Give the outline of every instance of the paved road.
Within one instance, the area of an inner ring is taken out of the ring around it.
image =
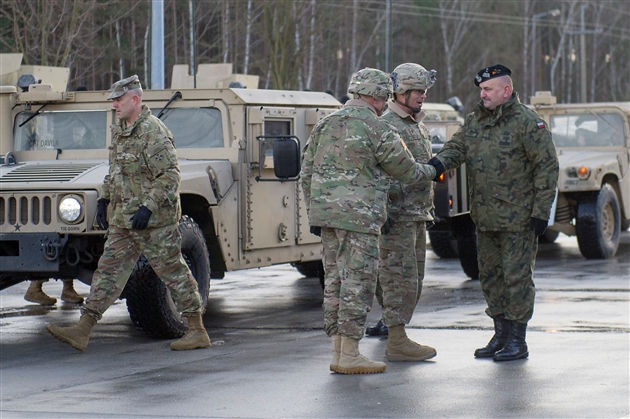
[[[557,244],[540,246],[536,269],[536,310],[528,331],[530,359],[504,363],[474,359],[472,352],[491,338],[491,321],[482,313],[485,306],[477,281],[466,280],[456,260],[440,260],[429,252],[424,292],[409,329],[410,337],[438,348],[438,357],[423,363],[389,363],[384,375],[345,376],[329,373],[329,341],[322,332],[321,292],[316,278],[302,278],[290,265],[231,273],[223,280],[213,281],[209,309],[203,319],[214,345],[209,349],[183,352],[170,352],[167,341],[151,340],[131,325],[123,300],[111,308],[95,329],[88,349],[82,354],[54,339],[45,332],[46,323],[74,323],[79,319],[78,306],[61,304],[48,309],[22,301],[26,283],[0,291],[0,418],[471,418],[523,418],[630,417],[630,233],[624,232],[618,256],[608,261],[586,261],[580,255],[574,238],[561,237]],[[365,338],[360,344],[363,354],[384,361],[385,339]],[[61,294],[61,283],[49,282],[44,287],[53,297]],[[381,315],[376,304],[368,319],[374,323]],[[78,290],[86,296],[89,288],[79,283]]]

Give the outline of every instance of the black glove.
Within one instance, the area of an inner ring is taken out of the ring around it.
[[[110,202],[109,200],[104,198],[100,198],[97,202],[97,210],[96,219],[97,223],[102,230],[107,230],[109,226],[107,219],[107,208]]]
[[[394,222],[392,218],[388,215],[386,220],[382,227],[381,228],[380,233],[381,231],[381,235],[388,235],[391,230],[392,225],[393,227]]]
[[[445,168],[443,164],[440,161],[440,160],[435,157],[433,157],[426,163],[434,167],[436,171],[436,177],[432,181],[436,182],[439,180],[439,176],[445,172]]]
[[[321,227],[317,226],[310,226],[310,233],[316,236],[321,237]]]
[[[530,220],[530,229],[535,232],[535,235],[538,236],[542,235],[545,231],[548,225],[548,221],[537,218],[532,217]]]
[[[144,206],[140,206],[136,213],[131,217],[132,225],[132,229],[139,230],[143,230],[147,228],[150,217],[152,212]]]

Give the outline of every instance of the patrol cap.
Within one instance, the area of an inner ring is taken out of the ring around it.
[[[477,87],[482,83],[486,81],[497,77],[504,76],[511,76],[511,70],[505,66],[501,64],[498,64],[485,68],[479,71],[475,77],[474,82]]]
[[[121,80],[113,84],[110,89],[111,92],[107,98],[108,99],[112,99],[117,98],[122,96],[130,90],[138,89],[142,87],[137,75],[134,75],[127,78]]]

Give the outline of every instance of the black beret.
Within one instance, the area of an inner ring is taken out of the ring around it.
[[[505,66],[500,64],[497,64],[492,66],[485,68],[479,71],[475,77],[474,82],[477,87],[479,84],[496,77],[505,76],[511,76],[511,70]]]

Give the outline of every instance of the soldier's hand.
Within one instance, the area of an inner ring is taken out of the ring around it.
[[[548,223],[548,221],[537,218],[532,217],[530,220],[530,229],[534,232],[536,236],[538,236],[542,235],[545,231],[547,227]]]
[[[440,162],[440,160],[435,157],[433,157],[426,163],[434,167],[436,171],[436,177],[432,180],[436,183],[439,179],[440,175],[444,173],[445,169],[444,165]]]
[[[310,233],[316,236],[321,237],[321,227],[317,226],[310,226]]]
[[[382,227],[381,228],[381,235],[385,235],[389,234],[394,223],[394,220],[388,215],[386,220]]]
[[[107,219],[107,208],[110,202],[109,200],[104,198],[100,198],[97,202],[97,210],[96,219],[97,223],[102,230],[107,230],[109,226]]]
[[[146,206],[141,206],[131,218],[132,224],[132,229],[139,230],[143,230],[147,228],[150,217],[152,212],[145,207]]]

